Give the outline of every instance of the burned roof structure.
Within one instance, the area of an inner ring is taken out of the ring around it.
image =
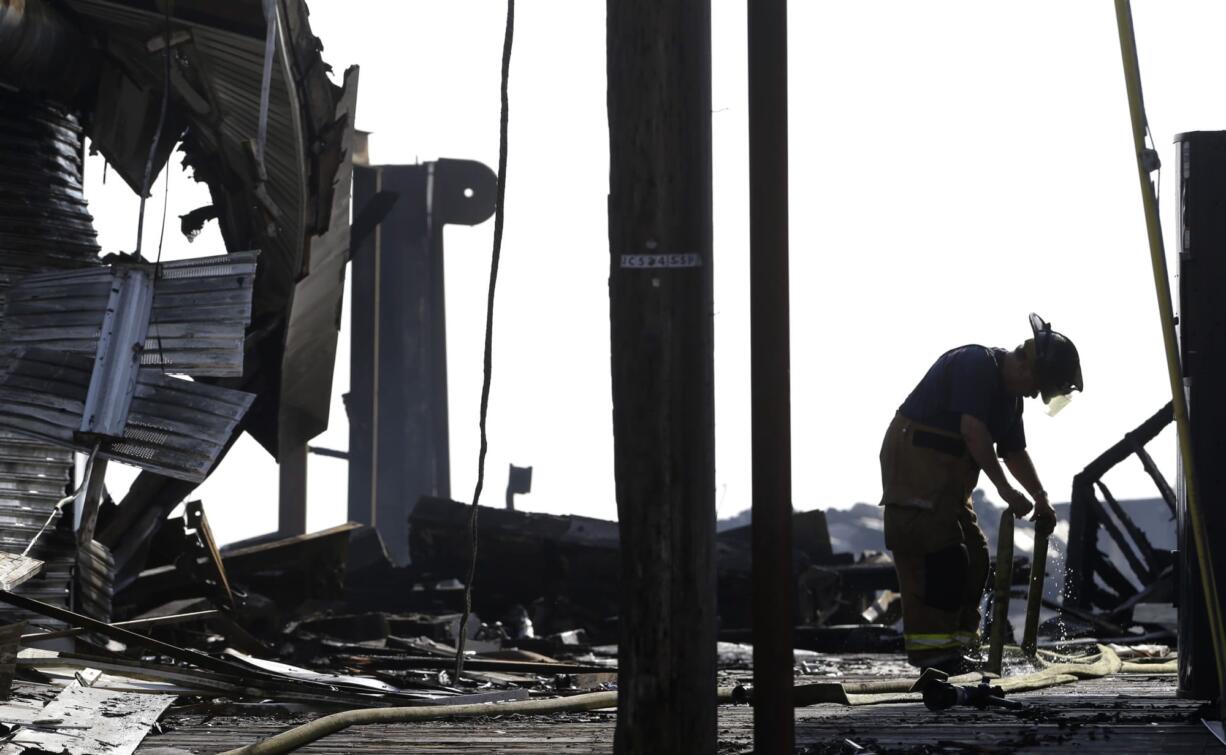
[[[158,268],[150,339],[158,338],[157,372],[193,373],[198,391],[239,391],[252,397],[218,438],[217,451],[188,473],[149,463],[114,516],[101,520],[97,540],[116,549],[125,537],[146,535],[218,461],[240,431],[247,431],[276,458],[287,448],[299,448],[326,427],[348,242],[349,148],[356,98],[357,70],[346,71],[341,87],[331,83],[318,39],[311,33],[305,2],[161,3],[35,0],[0,3],[0,112],[5,166],[0,178],[0,283],[8,290],[22,275],[136,262],[122,251],[101,260],[82,192],[81,173],[85,138],[135,193],[143,194],[167,166],[177,145],[185,168],[208,187],[213,202],[183,216],[183,232],[191,234],[214,218],[229,251],[259,250],[258,258],[236,256],[232,263],[249,265],[243,331],[225,334],[167,316],[175,301],[203,316],[212,315],[181,262]],[[69,327],[71,317],[16,290],[29,326],[31,311],[42,316],[37,325]],[[48,334],[10,321],[5,333],[28,346]],[[218,339],[226,341],[232,357],[218,357]],[[138,562],[117,564],[120,571],[140,570]],[[40,362],[81,360],[43,355]],[[35,365],[30,351],[19,365]],[[7,379],[20,380],[20,366]]]

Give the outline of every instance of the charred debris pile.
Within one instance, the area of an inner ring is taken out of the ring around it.
[[[165,714],[274,715],[309,715],[354,709],[501,703],[547,698],[606,708],[616,687],[620,558],[617,523],[582,517],[549,515],[483,507],[478,521],[480,546],[462,674],[454,673],[469,555],[469,506],[449,500],[422,497],[409,516],[409,564],[394,564],[375,528],[351,523],[295,537],[269,536],[218,548],[201,504],[196,500],[144,541],[144,568],[127,575],[105,560],[80,559],[76,575],[83,595],[95,595],[110,615],[92,619],[87,603],[74,611],[36,595],[0,591],[0,600],[29,617],[0,630],[0,687],[10,694],[0,718],[14,733],[51,751],[113,751],[74,741],[79,726],[92,726],[115,710],[124,735],[138,743]],[[861,505],[848,511],[798,512],[793,519],[797,674],[837,678],[865,671],[866,654],[878,653],[886,667],[901,649],[895,575],[888,557],[872,547],[880,536],[879,508]],[[1047,602],[1058,610],[1042,627],[1040,647],[1059,649],[1103,642],[1166,642],[1172,638],[1160,607],[1169,600],[1158,579],[1111,608]],[[721,684],[730,698],[749,677],[751,525],[730,521],[717,533]],[[1096,573],[1128,570],[1129,559],[1109,548],[1096,550]],[[1159,500],[1118,505],[1140,533],[1143,514],[1163,505]],[[980,521],[992,537],[1003,511],[977,498]],[[1013,562],[1014,595],[1023,595],[1030,565],[1020,557]],[[51,530],[52,539],[70,538],[71,506]],[[109,527],[118,512],[109,502],[100,507],[99,527]],[[1053,595],[1071,578],[1048,569]],[[1019,552],[1027,553],[1025,524],[1018,527]],[[835,544],[867,549],[854,553],[836,550]],[[1108,600],[1101,585],[1095,601]],[[30,575],[12,572],[15,583]]]
[[[487,694],[492,690],[551,691],[614,684],[620,573],[617,524],[596,519],[483,508],[479,520],[480,552],[466,637],[467,660],[461,680],[453,678],[469,551],[468,506],[452,501],[423,497],[410,516],[410,565],[394,565],[374,528],[350,523],[316,533],[288,538],[266,537],[219,549],[213,541],[202,507],[196,501],[148,542],[148,566],[112,591],[112,622],[106,623],[24,597],[19,607],[68,627],[40,641],[27,634],[24,644],[60,650],[59,660],[140,670],[142,676],[163,674],[190,689],[196,671],[230,677],[210,680],[197,690],[239,695],[251,687],[277,698],[276,685],[265,689],[241,672],[315,680],[362,697],[406,694],[426,697]],[[829,524],[845,535],[854,520],[871,543],[875,506],[844,512],[795,513],[796,648],[823,653],[899,652],[900,609],[892,563],[881,552],[834,552]],[[750,525],[727,527],[718,534],[718,591],[724,656],[734,666],[740,657],[733,644],[750,641]],[[1164,625],[1128,615],[1070,607],[1045,623],[1042,634],[1049,645],[1087,643],[1095,636],[1116,640],[1166,640]],[[1014,561],[1013,580],[1018,595],[1029,581],[1029,563],[1020,556]],[[980,501],[985,526],[991,533],[1000,512]],[[227,665],[226,672],[199,666],[204,656]],[[140,632],[160,644],[146,645],[130,633]],[[64,631],[75,633],[75,647],[65,644]],[[184,662],[197,667],[192,671],[173,667]],[[129,627],[120,636],[111,627]]]

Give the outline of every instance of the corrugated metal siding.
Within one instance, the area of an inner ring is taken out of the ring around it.
[[[257,264],[257,252],[251,251],[166,263],[160,266],[155,283],[152,318],[141,364],[160,367],[163,371],[197,376],[234,377],[243,375],[244,336],[251,317],[253,286]]]
[[[350,199],[352,180],[352,141],[358,85],[358,72],[354,70],[346,74],[342,96],[337,106],[336,119],[345,124],[342,142],[347,148],[340,166],[332,199],[331,220],[326,233],[312,237],[310,244],[310,273],[297,283],[286,334],[286,343],[282,366],[279,447],[283,449],[302,444],[327,429],[346,271],[350,245]]]
[[[82,187],[81,131],[76,119],[53,104],[7,92],[0,92],[0,306],[12,282],[31,273],[96,266],[98,246]],[[0,431],[0,550],[20,554],[52,512],[56,502],[72,488],[73,452]],[[30,554],[45,562],[41,573],[16,588],[16,593],[66,607],[71,605],[70,583],[74,564],[74,544],[68,531],[52,527],[40,539]],[[62,623],[8,607],[0,608],[0,622],[27,621],[30,625],[62,630]]]
[[[291,80],[283,33],[278,39],[271,79],[265,164],[268,180],[265,187],[276,209],[276,233],[268,239],[263,264],[278,268],[270,277],[289,286],[273,298],[287,302],[302,265],[303,241],[306,237],[307,173],[304,157],[309,149],[304,143],[297,89],[285,83]],[[257,137],[264,50],[264,39],[174,18],[174,28],[190,30],[195,51],[204,57],[203,66],[207,68],[209,92],[217,99],[216,111],[205,117],[191,116],[195,135],[203,142],[211,144],[232,168],[245,168],[249,161],[243,143]],[[104,0],[69,0],[67,4],[75,11],[96,21],[102,28],[119,35],[134,36],[143,41],[162,34],[167,21],[160,10],[140,10]]]
[[[57,501],[66,494],[71,485],[73,460],[71,451],[0,432],[0,550],[10,553],[21,553],[52,512]],[[70,583],[73,564],[73,541],[64,533],[50,527],[29,554],[45,562],[40,573],[15,589],[16,593],[70,608]],[[34,625],[49,628],[63,628],[62,623],[19,610],[5,607],[0,614],[6,622],[25,620]]]
[[[165,263],[148,267],[155,272],[153,313],[141,363],[174,373],[201,376],[242,376],[245,331],[250,320],[253,282],[256,270],[257,252],[240,253]],[[7,346],[41,348],[94,355],[114,273],[108,267],[89,270],[35,275],[21,280],[9,290],[0,332],[0,341]]]
[[[180,479],[196,482],[203,481],[233,430],[254,399],[254,395],[168,376],[155,369],[141,369],[122,438],[102,438],[101,456]],[[7,370],[0,376],[0,428],[86,453],[92,448],[88,440],[77,438],[93,365],[93,357],[38,348],[24,348],[6,353]]]
[[[0,95],[0,201],[0,304],[4,292],[15,279],[38,271],[73,268],[95,264],[98,246],[83,194],[80,157],[81,143],[80,128],[75,119],[55,106],[10,93]]]
[[[170,476],[191,481],[203,481],[237,424],[254,399],[252,394],[171,377],[152,369],[142,369],[123,439],[105,441],[100,452],[106,456]]]

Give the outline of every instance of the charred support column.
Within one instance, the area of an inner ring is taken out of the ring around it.
[[[1177,231],[1179,242],[1179,331],[1199,506],[1205,530],[1205,542],[1210,543],[1220,603],[1226,599],[1221,593],[1226,583],[1226,478],[1226,437],[1221,430],[1226,421],[1226,396],[1221,389],[1226,382],[1226,311],[1220,294],[1226,283],[1226,220],[1221,208],[1226,199],[1226,131],[1185,133],[1176,136],[1180,208]],[[1179,694],[1202,699],[1216,698],[1220,693],[1198,559],[1184,489],[1180,484],[1177,509],[1179,561]]]
[[[443,230],[445,224],[478,225],[494,212],[496,177],[486,166],[473,161],[444,159],[419,165],[355,166],[353,248],[351,385],[347,400],[350,423],[349,476],[349,520],[376,526],[393,561],[408,562],[408,517],[420,496],[449,497],[449,450],[444,283]]]
[[[294,536],[306,533],[308,449],[306,443],[287,449],[283,449],[280,454],[279,469],[278,533],[284,536]]]
[[[710,0],[607,0],[607,58],[610,165],[609,217],[611,349],[616,488],[621,546],[620,680],[615,745],[616,753],[707,753],[716,751],[713,356]]]
[[[795,579],[792,562],[792,532],[790,414],[789,231],[788,194],[787,0],[749,0],[747,4],[749,125],[752,451],[754,711],[755,753],[792,753],[794,741],[792,629]]]

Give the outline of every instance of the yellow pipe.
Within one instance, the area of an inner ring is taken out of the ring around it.
[[[1220,691],[1226,692],[1226,640],[1211,554],[1208,547],[1203,519],[1196,493],[1194,466],[1185,393],[1183,389],[1172,305],[1156,198],[1144,162],[1146,122],[1142,97],[1138,58],[1129,0],[1115,0],[1115,5],[1136,157],[1163,336],[1185,482],[1185,499],[1193,532],[1215,658]],[[1219,702],[1226,714],[1226,694],[1219,694]]]

